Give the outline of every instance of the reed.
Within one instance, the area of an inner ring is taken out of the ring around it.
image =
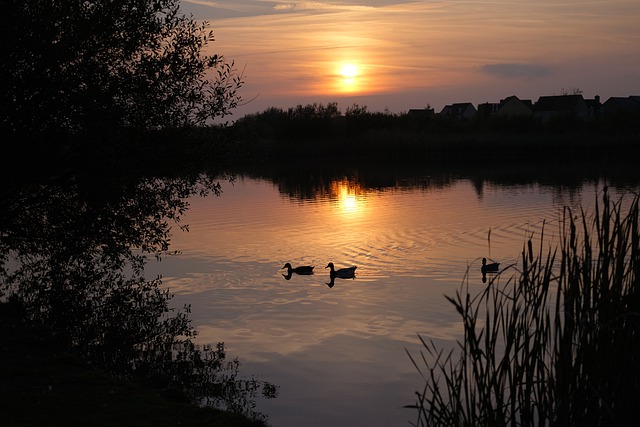
[[[409,356],[425,381],[424,390],[416,392],[416,403],[407,406],[418,410],[416,425],[477,426],[630,425],[637,420],[640,389],[640,240],[638,196],[613,202],[605,190],[592,215],[565,208],[559,245],[554,249],[534,251],[530,240],[522,252],[521,265],[508,266],[492,279],[487,287],[475,295],[470,294],[468,274],[455,297],[447,297],[461,316],[464,334],[457,347],[448,352],[440,348],[432,341],[421,338],[423,349],[418,357]]]

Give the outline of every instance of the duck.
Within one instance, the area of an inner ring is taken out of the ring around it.
[[[500,263],[496,262],[491,263],[487,264],[487,260],[488,259],[484,258],[482,260],[482,264],[481,271],[483,274],[488,273],[496,273],[499,271],[499,267]]]
[[[284,270],[286,268],[288,272],[288,276],[289,276],[293,273],[295,273],[299,275],[309,275],[313,274],[313,272],[314,266],[300,266],[293,268],[291,264],[287,262],[283,267]]]
[[[355,278],[355,270],[358,268],[355,266],[345,268],[341,268],[337,270],[332,262],[328,262],[330,263],[324,268],[330,268],[330,276],[333,278],[337,277],[340,278]]]

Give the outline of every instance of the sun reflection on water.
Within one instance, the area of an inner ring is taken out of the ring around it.
[[[341,215],[349,217],[355,217],[363,214],[365,210],[365,201],[366,197],[364,189],[361,188],[359,184],[354,181],[344,180],[340,181],[335,181],[331,183],[330,190],[331,197],[339,208],[339,211]]]

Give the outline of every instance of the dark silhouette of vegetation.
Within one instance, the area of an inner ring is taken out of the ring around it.
[[[265,418],[255,408],[254,398],[261,392],[265,397],[275,397],[278,389],[270,384],[238,378],[239,364],[237,360],[227,361],[223,345],[199,347],[192,342],[197,332],[190,326],[188,305],[180,310],[170,306],[171,295],[158,278],[149,280],[143,275],[147,256],[160,258],[168,255],[171,226],[188,227],[180,224],[180,218],[188,206],[186,198],[194,194],[219,194],[221,184],[205,175],[174,178],[117,176],[112,179],[97,173],[97,180],[75,175],[28,185],[14,186],[5,196],[0,209],[0,297],[9,300],[23,311],[26,318],[50,331],[68,352],[92,363],[94,367],[108,374],[130,378],[163,389],[173,389],[185,396],[188,401],[236,412],[255,418]]]
[[[637,117],[608,116],[586,120],[563,114],[543,121],[532,116],[501,117],[477,115],[473,120],[443,117],[426,110],[420,115],[414,111],[400,114],[369,112],[365,106],[353,105],[342,114],[335,103],[326,105],[315,104],[287,109],[269,108],[263,112],[242,117],[234,125],[234,136],[240,150],[250,159],[261,161],[284,157],[305,161],[374,158],[389,160],[400,159],[416,162],[466,162],[512,160],[524,162],[555,160],[572,161],[584,159],[596,159],[600,161],[619,161],[632,158],[637,159],[640,154],[640,122]]]
[[[264,427],[265,423],[228,411],[223,411],[208,407],[199,407],[190,403],[188,397],[178,389],[165,387],[149,387],[134,381],[106,375],[96,370],[94,366],[68,352],[66,344],[44,327],[38,327],[25,320],[25,314],[17,303],[0,303],[0,341],[2,345],[0,352],[0,420],[5,426],[38,427],[45,425],[110,427],[114,426],[131,427],[174,425],[189,426]]]
[[[638,332],[640,325],[640,232],[638,198],[611,202],[605,188],[602,205],[598,204],[592,217],[566,209],[562,238],[559,248],[535,254],[530,240],[522,253],[521,265],[506,266],[481,292],[471,292],[469,283],[476,274],[471,273],[455,297],[447,297],[461,316],[464,335],[456,349],[447,352],[432,341],[423,341],[424,349],[419,358],[409,355],[425,381],[424,391],[417,392],[417,403],[409,406],[418,410],[418,426],[485,425],[515,425],[524,426],[547,425],[580,426],[634,425],[637,420],[637,399],[640,394],[640,339]],[[512,271],[516,273],[502,284],[502,279]]]
[[[75,135],[113,134],[125,128],[144,129],[175,128],[205,124],[208,120],[228,114],[240,99],[236,90],[243,84],[233,65],[218,55],[203,55],[202,50],[213,37],[207,26],[181,14],[178,0],[59,1],[33,0],[24,1],[11,0],[4,2],[0,19],[0,54],[3,60],[0,66],[0,134],[20,138],[26,135],[50,139],[52,134]]]
[[[178,311],[170,306],[171,296],[158,279],[148,279],[143,275],[147,255],[163,256],[169,249],[171,222],[177,224],[187,205],[186,198],[193,193],[217,194],[220,185],[203,175],[190,173],[178,178],[160,175],[158,170],[168,170],[168,158],[177,163],[180,172],[189,168],[188,155],[195,157],[203,151],[196,128],[230,113],[240,100],[241,75],[222,56],[204,54],[204,48],[214,37],[208,26],[180,13],[179,0],[71,1],[7,1],[0,16],[0,56],[0,133],[4,141],[0,169],[2,179],[0,215],[0,297],[18,307],[27,320],[47,329],[66,350],[104,372],[176,390],[189,401],[238,412],[253,418],[264,418],[253,406],[256,393],[275,398],[276,386],[238,378],[238,361],[227,361],[223,345],[199,348],[192,343],[196,332],[190,325],[187,306]],[[176,143],[190,133],[195,132],[188,150],[174,157]],[[215,151],[210,149],[198,161],[213,158]]]

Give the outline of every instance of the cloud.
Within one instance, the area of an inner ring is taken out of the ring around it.
[[[532,78],[543,77],[551,75],[551,69],[541,65],[521,63],[497,63],[495,64],[488,64],[484,65],[480,68],[482,72],[499,77],[512,78]]]
[[[334,9],[338,7],[328,3],[314,2],[296,2],[294,3],[280,3],[274,6],[274,10],[321,10]]]
[[[281,12],[323,12],[346,11],[358,11],[369,10],[373,8],[373,6],[350,4],[346,4],[338,2],[329,2],[300,1],[298,2],[290,2],[278,3],[272,8],[276,11]]]
[[[191,13],[198,19],[216,20],[230,18],[260,16],[288,13],[321,13],[343,11],[364,11],[381,7],[402,5],[407,3],[411,4],[413,1],[405,0],[329,0],[325,1],[303,0],[183,0],[180,5],[183,12]]]
[[[232,2],[228,1],[200,0],[182,0],[181,7],[182,12],[193,15],[196,19],[213,20],[213,21],[222,19],[244,17],[248,17],[264,15],[268,15],[273,13],[273,2],[264,2],[257,0],[237,0]]]

